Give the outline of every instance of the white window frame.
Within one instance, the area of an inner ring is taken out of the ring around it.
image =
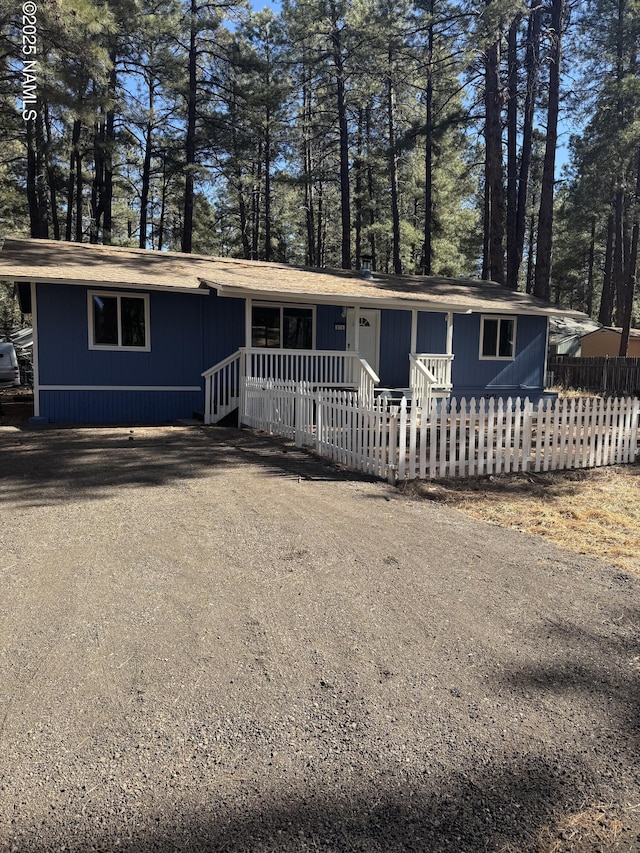
[[[316,350],[316,306],[312,304],[262,301],[252,301],[249,303],[251,338],[253,336],[253,307],[262,307],[279,308],[280,312],[280,346],[267,348],[274,351],[285,349],[282,345],[283,337],[283,312],[285,308],[291,308],[311,310],[312,314],[312,350]],[[251,348],[257,348],[252,343]]]
[[[149,294],[136,292],[90,290],[87,295],[88,299],[88,349],[96,351],[143,352],[151,352]],[[93,296],[104,297],[117,297],[117,322],[118,344],[98,344],[94,340]],[[122,338],[121,297],[141,299],[144,303],[145,347],[125,346],[121,344]]]
[[[516,356],[517,330],[517,317],[512,315],[482,315],[481,318],[479,344],[479,360],[494,361],[514,361]],[[508,321],[513,323],[513,343],[512,354],[508,356],[501,356],[496,353],[495,355],[483,355],[484,325],[486,320],[498,320],[498,327],[496,341],[496,347],[499,348],[500,336],[500,327],[502,321]]]

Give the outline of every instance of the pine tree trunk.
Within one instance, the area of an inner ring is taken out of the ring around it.
[[[622,326],[622,330],[619,356],[623,357],[627,357],[628,353],[628,347],[632,318],[636,279],[635,272],[637,267],[638,251],[638,244],[640,228],[640,224],[637,218],[634,223],[629,256],[629,273]]]
[[[499,43],[497,41],[487,49],[485,56],[485,188],[487,208],[486,222],[487,272],[490,279],[500,284],[505,285],[504,254],[504,236],[505,214],[502,150],[501,98],[499,77],[500,57]]]
[[[332,54],[336,75],[337,112],[339,132],[340,172],[341,224],[341,263],[343,269],[351,269],[352,265],[351,256],[351,222],[349,168],[349,143],[348,126],[346,106],[343,49],[341,33],[338,27],[338,17],[334,2],[331,6],[332,16],[332,25],[331,38],[333,50]]]
[[[535,236],[535,217],[532,212],[529,222],[528,243],[527,270],[526,285],[526,291],[529,295],[533,292],[534,282],[534,258]]]
[[[372,166],[371,159],[368,155],[367,170],[367,184],[368,198],[369,220],[369,253],[371,256],[371,270],[377,269],[377,247],[374,227],[376,222],[375,189],[373,165]],[[365,110],[365,124],[366,150],[369,155],[372,149],[371,130],[371,109],[368,105]]]
[[[89,238],[91,244],[97,244],[98,242],[103,210],[102,205],[104,194],[104,171],[105,125],[102,107],[99,116],[94,125],[93,153],[94,173],[91,189],[91,216]]]
[[[148,206],[148,201],[150,186],[150,182],[152,155],[152,146],[153,126],[151,121],[148,121],[146,126],[145,135],[145,150],[141,182],[140,214],[139,229],[139,248],[144,249],[147,247]],[[153,113],[153,97],[150,93],[150,112]]]
[[[483,245],[481,278],[484,280],[490,280],[490,266],[489,262],[490,252],[490,195],[486,181],[486,166],[485,169],[485,182],[483,200]]]
[[[65,241],[70,242],[72,238],[74,201],[74,189],[76,181],[76,161],[80,158],[79,149],[79,143],[81,132],[81,121],[75,118],[72,130],[71,151],[69,165],[69,171],[67,183],[66,226],[65,224]]]
[[[599,311],[598,320],[603,326],[610,326],[612,322],[614,298],[613,281],[613,253],[615,226],[615,219],[613,214],[610,214],[607,221],[607,233],[601,302]]]
[[[640,226],[640,212],[638,208],[640,201],[640,150],[638,150],[638,157],[636,177],[635,198],[633,206],[634,218],[632,233],[625,273],[627,284],[624,299],[624,309],[620,350],[620,356],[626,357],[628,353],[628,346],[633,313],[634,301],[636,289],[636,276],[638,257],[638,245]]]
[[[422,264],[423,274],[429,277],[432,273],[433,251],[432,243],[433,227],[433,82],[434,12],[434,0],[430,0],[429,9],[429,24],[427,36],[427,59],[426,102],[425,163],[424,221],[424,233],[422,255]]]
[[[265,144],[264,142],[265,152],[264,160],[265,180],[265,193],[264,204],[265,226],[265,244],[264,259],[271,262],[272,256],[271,233],[272,228],[271,217],[271,130],[270,126],[271,118],[269,109],[267,106],[266,111]]]
[[[518,14],[510,26],[508,36],[508,85],[509,97],[507,105],[507,215],[506,222],[507,270],[506,283],[509,288],[517,290],[520,261],[517,250],[517,214],[518,192],[518,163],[517,150],[518,128],[518,77],[517,36],[522,16]]]
[[[593,309],[594,285],[595,253],[596,220],[595,216],[592,216],[589,248],[588,257],[588,265],[587,288],[585,296],[585,312],[591,317]]]
[[[194,178],[196,135],[197,74],[197,0],[191,0],[190,7],[190,36],[188,60],[188,73],[189,77],[187,101],[187,121],[185,145],[186,170],[183,209],[183,229],[181,245],[181,251],[189,254],[192,250],[194,199]]]
[[[322,268],[324,265],[324,210],[323,185],[321,181],[320,181],[317,188],[317,267]]]
[[[623,321],[626,285],[624,274],[624,187],[620,185],[616,188],[614,212],[614,222],[613,277],[613,288],[615,293],[616,305],[615,311],[616,325],[621,326]]]
[[[356,160],[354,164],[355,178],[355,192],[354,196],[355,210],[355,259],[356,269],[362,269],[362,239],[363,217],[363,182],[362,178],[363,170],[364,113],[364,109],[360,109],[358,115],[357,135],[356,146]]]
[[[36,119],[29,119],[26,123],[27,161],[27,196],[30,224],[30,237],[48,239],[48,229],[46,213],[46,203],[42,183],[43,170],[42,165],[42,144],[41,113],[38,109]]]
[[[117,58],[114,51],[110,57],[112,66],[110,74],[108,87],[109,107],[106,115],[105,142],[104,159],[105,157],[104,179],[103,221],[102,240],[104,245],[110,245],[112,241],[112,234],[113,224],[112,220],[113,210],[113,154],[115,147],[115,102],[117,82],[116,62]]]
[[[256,156],[257,158],[253,165],[253,182],[252,205],[252,233],[251,256],[254,260],[260,258],[260,237],[261,231],[260,227],[261,221],[262,197],[262,146],[260,142]]]
[[[247,207],[242,184],[242,177],[238,170],[236,174],[236,190],[238,198],[238,206],[240,225],[241,239],[243,251],[243,259],[251,259],[251,247],[248,234]]]
[[[527,85],[524,105],[523,126],[520,165],[518,179],[518,193],[516,219],[516,246],[512,261],[513,266],[508,271],[508,275],[518,277],[524,250],[527,213],[527,203],[529,179],[532,155],[533,129],[538,83],[539,50],[542,8],[538,0],[532,0],[528,24],[525,60]]]
[[[564,20],[565,0],[552,0],[551,9],[551,30],[552,44],[550,54],[549,87],[547,119],[547,128],[538,225],[538,237],[534,289],[534,295],[545,300],[550,298],[551,261],[553,238],[553,212],[556,150],[557,146],[561,64],[562,56],[562,28]]]
[[[392,54],[389,50],[388,58],[387,104],[388,122],[389,168],[391,196],[392,231],[393,236],[392,245],[392,254],[393,272],[397,275],[402,274],[402,268],[400,252],[400,223],[398,177],[398,160],[396,144],[395,111],[395,96],[392,77]]]
[[[50,116],[48,104],[43,104],[43,116],[46,135],[46,144],[44,150],[50,205],[50,210],[54,239],[59,241],[60,237],[60,226],[58,212],[57,190],[55,168],[51,160],[50,154],[52,142],[52,137]]]
[[[167,178],[167,153],[163,151],[162,170],[162,185],[159,224],[157,234],[157,251],[163,250],[164,242],[165,222],[169,181]]]
[[[75,242],[82,242],[84,229],[83,226],[83,206],[84,184],[82,166],[82,158],[79,147],[75,159],[75,168],[76,172],[75,181],[75,204],[76,208],[75,219]]]
[[[305,79],[303,86],[303,120],[304,136],[303,140],[304,154],[303,158],[305,201],[305,218],[307,246],[306,251],[306,261],[309,266],[316,266],[316,247],[313,178],[313,156],[311,139],[312,111],[310,83]]]

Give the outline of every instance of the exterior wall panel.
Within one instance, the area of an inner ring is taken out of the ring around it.
[[[38,285],[37,291],[40,385],[136,385],[199,385],[202,370],[201,315],[206,296],[151,291],[150,296],[150,352],[108,351],[88,350],[88,329],[87,290],[96,288],[59,285]]]
[[[593,332],[582,337],[581,342],[581,357],[600,357],[604,356],[617,357],[619,356],[621,337],[621,333],[606,329]],[[628,348],[627,357],[640,357],[640,337],[630,336]]]
[[[316,348],[323,350],[333,350],[344,351],[346,348],[346,319],[342,316],[342,307],[329,305],[318,305],[316,312]],[[340,325],[345,327],[344,329],[336,330],[335,325]]]
[[[529,390],[541,390],[544,385],[544,373],[547,321],[546,317],[523,315],[517,316],[516,343],[516,352],[514,360],[479,359],[481,314],[462,315],[455,314],[454,321],[453,350],[455,355],[452,367],[453,395],[464,396],[508,392],[525,393]]]
[[[445,313],[431,312],[418,312],[417,325],[417,353],[445,354],[446,350],[446,334],[447,330]]]
[[[200,373],[208,366],[205,362],[205,333],[210,296],[156,291],[149,292],[149,331],[151,347],[150,352],[108,351],[90,350],[88,342],[88,290],[101,290],[92,286],[54,285],[37,284],[39,379],[40,386],[158,386],[204,388]],[[138,390],[41,390],[40,395],[40,415],[54,422],[103,423],[131,422],[160,423],[191,416],[203,407],[203,391],[186,390],[168,391],[164,389],[156,391]],[[225,311],[220,311],[222,332],[213,331],[207,338],[217,342],[227,334]],[[128,292],[126,288],[104,288],[109,292]]]
[[[381,314],[380,362],[380,387],[407,388],[409,383],[409,355],[411,339],[411,311],[382,309]]]
[[[221,297],[212,289],[207,297],[200,297],[201,302],[200,309],[202,318],[197,330],[201,343],[200,352],[201,365],[200,372],[208,369],[232,354],[239,348],[246,345],[245,338],[245,299]]]
[[[89,350],[87,291],[102,289],[91,286],[37,284],[39,384],[63,387],[59,390],[40,391],[40,414],[53,422],[104,423],[161,423],[188,417],[203,407],[203,386],[201,373],[245,345],[245,299],[221,298],[212,290],[207,295],[157,291],[149,291],[150,335],[151,351],[143,352]],[[452,376],[455,396],[534,394],[543,389],[547,322],[545,317],[522,315],[517,317],[516,356],[513,361],[479,359],[481,314],[455,314],[454,325]],[[384,309],[380,313],[380,387],[408,388],[412,311]],[[316,348],[345,351],[347,330],[335,327],[347,325],[340,306],[318,305],[316,312]],[[446,314],[420,311],[417,316],[417,352],[445,353],[446,349]],[[126,390],[92,390],[97,386],[121,386]],[[63,386],[90,386],[90,390],[67,390]],[[127,292],[127,288],[108,287],[103,290]],[[145,388],[159,386],[157,392]],[[167,390],[186,387],[191,390]]]
[[[203,392],[187,391],[183,392],[151,391],[75,391],[42,391],[40,396],[41,400],[41,412],[52,423],[156,423],[168,423],[180,418],[191,418],[196,411],[203,411]]]

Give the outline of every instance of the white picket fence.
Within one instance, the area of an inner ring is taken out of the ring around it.
[[[535,405],[527,399],[511,398],[438,401],[413,401],[402,398],[396,406],[385,400],[362,401],[356,392],[316,389],[305,383],[247,379],[245,412],[241,414],[241,423],[294,440],[298,446],[311,446],[322,456],[354,469],[388,479],[421,479],[593,467],[634,462],[637,454],[640,413],[640,400],[632,398],[618,399],[585,398],[541,401]]]
[[[595,467],[633,462],[637,456],[640,403],[637,399],[609,399],[593,398],[541,400],[536,404],[522,398],[454,400],[448,406],[432,407],[427,416],[420,408],[402,401],[399,410],[397,473],[399,479],[409,478],[458,477],[526,471],[542,471]]]

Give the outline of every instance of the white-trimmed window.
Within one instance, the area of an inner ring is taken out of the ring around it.
[[[262,348],[299,349],[314,349],[315,327],[315,310],[312,306],[265,303],[253,303],[251,307],[251,346]]]
[[[481,316],[480,343],[480,359],[514,360],[515,356],[516,330],[516,317],[489,316]]]
[[[97,291],[89,291],[88,296],[89,349],[98,350],[150,351],[149,320],[149,294],[120,293]]]

